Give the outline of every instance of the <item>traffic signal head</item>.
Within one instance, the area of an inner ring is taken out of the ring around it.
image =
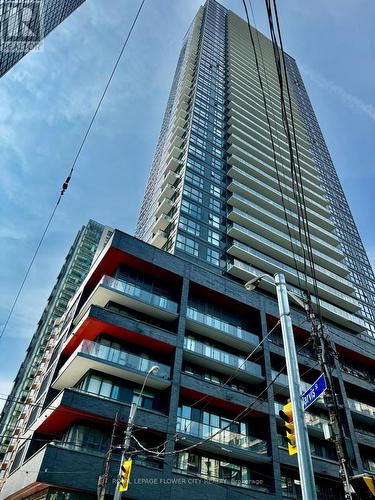
[[[132,459],[124,460],[121,466],[121,471],[119,481],[119,491],[127,491],[129,483],[130,476],[132,465]]]
[[[286,433],[286,438],[288,443],[288,447],[289,455],[293,455],[293,454],[297,453],[296,441],[295,434],[294,423],[293,419],[292,404],[288,403],[283,406],[282,410],[279,411],[279,416],[283,419],[285,423]]]
[[[375,498],[375,476],[368,474],[362,474],[360,475],[354,476],[350,478],[350,482],[354,490],[358,497],[362,500],[366,500],[366,499],[370,500]]]

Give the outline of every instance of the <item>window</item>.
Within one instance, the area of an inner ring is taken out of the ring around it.
[[[196,189],[188,185],[186,185],[185,184],[183,193],[187,196],[196,201],[199,203],[203,202],[202,201],[202,193]]]
[[[214,231],[210,230],[208,232],[208,242],[216,246],[219,246],[220,242],[220,234]]]
[[[192,239],[188,238],[181,234],[177,235],[176,247],[186,252],[195,256],[198,256],[198,250],[199,246],[197,242]]]
[[[211,198],[210,197],[209,208],[214,210],[219,211],[221,210],[221,204],[220,200],[215,199]]]
[[[195,236],[199,236],[200,232],[200,226],[198,223],[191,220],[183,216],[180,216],[179,223],[179,227],[187,232],[191,233]]]
[[[74,425],[62,436],[62,444],[70,448],[89,451],[90,452],[100,452],[100,453],[108,451],[109,441],[109,435],[105,434],[102,430],[84,425]]]
[[[204,166],[196,160],[189,157],[187,161],[187,167],[202,175],[204,175]]]
[[[217,186],[213,184],[211,184],[210,187],[210,194],[215,195],[213,196],[220,197],[221,195],[221,191],[220,187]]]
[[[189,153],[191,153],[200,159],[205,160],[205,151],[203,151],[197,147],[196,147],[192,144],[190,144],[189,149]]]
[[[184,199],[183,198],[181,206],[181,210],[198,219],[201,217],[201,208],[193,203],[190,202]]]
[[[220,257],[219,252],[211,248],[208,248],[207,251],[207,261],[212,264],[218,266],[220,265]]]
[[[185,179],[194,185],[201,189],[203,188],[203,179],[197,175],[189,171],[187,171],[185,177]]]
[[[212,180],[216,181],[216,182],[220,183],[222,179],[222,176],[217,172],[213,170],[211,170],[211,176]]]
[[[210,214],[209,215],[209,224],[216,228],[219,228],[220,226],[220,217],[216,215]]]

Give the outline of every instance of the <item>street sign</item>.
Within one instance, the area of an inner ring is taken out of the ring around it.
[[[325,378],[323,373],[319,377],[303,395],[303,400],[304,410],[305,410],[319,398],[319,396],[323,394],[327,388]]]

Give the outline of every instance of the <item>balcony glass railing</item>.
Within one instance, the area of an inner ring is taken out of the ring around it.
[[[148,291],[135,284],[108,276],[104,276],[100,283],[102,285],[120,292],[132,298],[138,299],[145,303],[164,309],[173,313],[177,313],[178,308],[178,304],[170,299],[156,293]]]
[[[200,323],[209,327],[219,330],[224,333],[245,341],[255,345],[259,344],[259,337],[245,330],[241,326],[237,326],[209,314],[205,314],[190,306],[187,309],[187,318]]]
[[[365,403],[352,399],[348,398],[349,408],[353,410],[361,413],[368,416],[375,417],[375,407]]]
[[[230,430],[201,423],[181,417],[178,417],[177,422],[177,432],[185,433],[200,438],[205,439],[209,438],[210,442],[227,446],[231,446],[262,454],[267,454],[267,441],[255,437],[230,431]]]
[[[147,373],[150,368],[155,365],[159,366],[159,370],[154,376],[169,380],[170,376],[170,367],[161,363],[149,359],[120,349],[116,349],[93,341],[83,340],[75,352],[72,357],[80,353],[86,354],[101,360],[108,361],[122,367],[126,367],[143,372]]]
[[[262,376],[262,370],[260,366],[241,357],[227,352],[208,344],[206,344],[191,338],[185,338],[184,343],[184,348],[188,350],[207,357],[211,359],[244,371],[260,377]]]

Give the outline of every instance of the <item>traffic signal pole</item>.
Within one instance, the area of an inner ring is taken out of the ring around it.
[[[284,275],[278,272],[274,277],[276,288],[282,333],[285,355],[288,377],[290,396],[292,406],[298,457],[298,462],[303,500],[317,500],[311,455],[307,430],[305,421],[299,371],[289,306],[288,295]]]

